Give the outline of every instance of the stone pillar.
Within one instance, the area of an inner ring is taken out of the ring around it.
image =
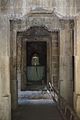
[[[21,90],[26,90],[27,84],[27,74],[26,76],[27,72],[26,74],[27,70],[27,66],[26,63],[27,65],[26,58],[26,41],[23,40],[22,43],[22,57],[21,55],[22,59],[21,68],[21,74],[22,72],[21,77]]]
[[[62,21],[64,25],[64,27],[60,32],[60,66],[59,71],[60,75],[59,77],[60,81],[59,79],[60,83],[60,93],[62,97],[63,95],[64,99],[66,99],[68,103],[72,104],[73,94],[73,88],[72,73],[72,44],[71,35],[71,31],[69,25],[69,21]]]
[[[74,107],[76,111],[80,118],[80,17],[79,17],[75,19],[75,32],[74,39],[75,37],[74,42],[74,50],[75,64],[75,82],[74,95]]]
[[[51,46],[52,42],[51,41],[51,37],[44,37],[43,40],[45,41],[46,39],[47,45],[47,83],[48,85],[50,80],[51,82],[51,74],[52,70],[51,61],[51,51],[52,53]]]
[[[53,85],[57,88],[59,88],[59,45],[58,32],[54,32],[53,34],[52,32],[52,77]]]
[[[17,74],[17,69],[16,62],[17,64],[16,53],[16,36],[17,34],[16,33],[17,29],[16,31],[17,27],[16,24],[13,20],[10,25],[11,25],[10,28],[11,26],[11,31],[10,36],[11,34],[10,38],[11,36],[10,40],[11,44],[10,42],[10,52],[11,62],[10,67],[11,71],[10,75],[11,81],[11,95],[12,109],[15,109],[17,105],[18,97],[18,87]]]
[[[0,120],[11,120],[11,101],[10,86],[10,65],[9,67],[10,63],[10,28],[9,30],[10,26],[9,21],[7,17],[6,18],[6,14],[5,16],[0,15]]]
[[[22,44],[22,40],[21,36],[17,36],[17,75],[18,87],[18,91],[21,91],[21,78],[22,70],[21,72],[22,59],[22,46],[21,42]]]

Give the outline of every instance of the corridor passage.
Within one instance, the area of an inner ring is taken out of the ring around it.
[[[19,96],[19,101],[18,101],[19,103],[18,108],[13,112],[12,113],[12,120],[63,120],[61,115],[59,111],[58,110],[56,105],[53,101],[48,95],[44,93],[43,98],[41,98],[41,95],[39,91],[37,96],[37,94],[35,91],[34,94],[32,92],[32,98],[30,98],[30,92],[28,92],[27,98],[25,95],[26,95],[25,92],[23,97],[22,95],[21,98]],[[38,96],[39,94],[39,98],[38,100]]]

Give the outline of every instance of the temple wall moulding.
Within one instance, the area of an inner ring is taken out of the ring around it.
[[[69,23],[70,29],[72,26],[72,21],[74,20],[68,19],[63,19],[58,17],[55,13],[55,12],[48,13],[48,10],[47,12],[45,11],[43,12],[42,10],[41,13],[37,13],[35,10],[35,12],[31,12],[31,13],[21,18],[15,18],[15,16],[12,20],[11,18],[11,29],[16,29],[16,31],[28,31],[26,30],[33,26],[39,26],[46,27],[48,30],[49,31],[53,32],[56,31],[64,30],[65,28],[65,24]]]

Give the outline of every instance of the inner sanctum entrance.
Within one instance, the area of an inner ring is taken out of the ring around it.
[[[26,65],[27,69],[27,75],[26,73],[27,77],[27,85],[45,85],[47,82],[47,43],[45,42],[37,41],[39,42],[34,41],[36,42],[31,41],[30,42],[26,42],[26,52],[27,50],[26,55],[27,53],[26,57],[27,65],[26,63],[27,67]]]
[[[36,26],[29,28],[27,31],[21,32],[18,33],[17,42],[17,72],[18,88],[22,90],[22,91],[27,90],[31,87],[29,86],[43,86],[48,85],[49,82],[55,83],[54,84],[57,88],[59,84],[59,45],[58,32],[54,32],[52,33],[45,28],[41,26],[37,27]]]

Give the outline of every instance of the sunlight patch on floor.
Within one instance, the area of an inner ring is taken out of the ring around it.
[[[53,104],[53,100],[51,98],[50,94],[47,93],[47,91],[19,91],[18,94],[18,104],[47,104],[45,103],[49,104]]]

